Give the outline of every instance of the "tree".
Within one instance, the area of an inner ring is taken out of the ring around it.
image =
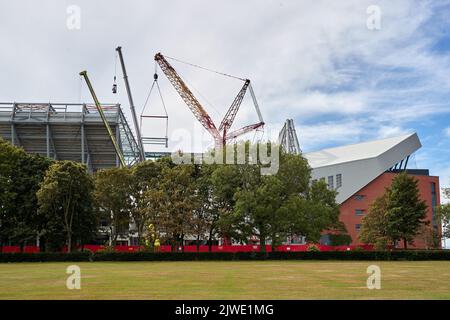
[[[34,239],[38,236],[39,223],[37,215],[37,202],[36,193],[47,169],[51,163],[50,159],[42,157],[38,155],[31,155],[24,152],[23,149],[16,147],[4,140],[0,138],[0,250],[7,239],[19,244],[22,252],[27,241]]]
[[[426,202],[420,199],[420,193],[418,187],[418,181],[413,177],[409,176],[405,173],[398,174],[393,180],[389,197],[387,212],[387,233],[394,243],[399,240],[403,240],[403,245],[406,250],[408,243],[412,243],[414,237],[419,233],[420,229],[423,224],[428,224],[429,222],[425,221],[427,213],[427,207]]]
[[[91,224],[95,219],[92,196],[93,186],[92,178],[88,173],[85,165],[69,161],[60,161],[51,165],[47,172],[38,192],[37,196],[39,207],[38,213],[43,216],[46,222],[44,226],[47,230],[45,235],[49,242],[59,242],[63,233],[67,246],[68,252],[71,252],[76,239],[81,239],[95,232],[96,226]],[[52,237],[57,237],[56,241]]]
[[[184,241],[185,237],[194,233],[192,227],[194,215],[194,211],[198,206],[198,199],[196,195],[194,175],[194,166],[189,164],[170,167],[172,166],[164,166],[160,180],[156,189],[152,189],[146,192],[146,199],[148,203],[153,204],[151,210],[151,221],[159,235],[171,243],[173,249],[177,245],[181,245],[184,252]]]
[[[291,195],[287,201],[287,205],[289,216],[291,234],[296,234],[305,236],[308,242],[318,242],[324,230],[335,229],[340,228],[339,215],[339,206],[335,201],[336,191],[328,189],[327,184],[323,181],[313,182],[305,197],[301,197],[296,195]]]
[[[95,190],[94,195],[97,207],[102,218],[108,222],[110,237],[110,245],[115,246],[119,235],[128,233],[131,211],[133,207],[133,200],[131,195],[133,194],[133,176],[131,170],[127,168],[112,168],[100,170],[94,175]]]
[[[288,216],[286,207],[284,205],[283,195],[284,187],[281,181],[276,176],[264,176],[261,180],[261,184],[251,191],[247,190],[238,191],[235,196],[236,200],[236,206],[235,210],[241,220],[246,222],[245,227],[240,231],[249,238],[254,235],[259,237],[260,245],[260,251],[265,252],[267,239],[270,239],[274,250],[275,246],[281,244],[282,239],[286,239],[288,227]]]
[[[134,166],[131,171],[132,177],[132,195],[131,193],[132,200],[131,215],[136,228],[136,230],[138,237],[138,243],[141,245],[143,235],[150,223],[151,217],[149,208],[151,208],[152,204],[147,202],[148,198],[146,200],[145,194],[157,188],[159,179],[161,178],[161,173],[163,166],[161,161],[153,162],[155,161],[145,161]]]
[[[382,196],[379,197],[370,205],[369,212],[362,220],[361,229],[359,236],[359,241],[366,243],[372,243],[377,250],[385,250],[390,241],[391,240],[387,230],[388,221],[387,220],[387,212],[389,204],[390,189],[386,189]]]
[[[442,229],[442,237],[445,238],[450,238],[450,203],[445,203],[447,204],[443,204],[438,207],[438,214]],[[450,200],[450,188],[443,188],[442,190],[445,198]]]

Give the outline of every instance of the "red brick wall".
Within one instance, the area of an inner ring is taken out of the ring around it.
[[[396,174],[394,173],[384,173],[374,180],[340,205],[340,219],[345,225],[349,234],[353,240],[352,245],[362,244],[358,240],[358,232],[356,229],[356,225],[361,223],[362,218],[367,215],[370,204],[378,197],[382,195],[386,187],[390,187],[393,179]],[[439,194],[440,194],[439,181],[439,177],[433,176],[412,175],[419,181],[419,188],[422,199],[426,201],[428,207],[427,218],[430,222],[432,219],[432,201],[431,184],[433,181],[436,185],[436,190],[437,204],[439,205],[440,201]],[[425,246],[424,241],[417,236],[413,245],[408,247],[417,248],[424,248]],[[356,209],[363,210],[363,215],[356,215]],[[365,197],[361,200],[357,200],[355,195],[361,195]]]

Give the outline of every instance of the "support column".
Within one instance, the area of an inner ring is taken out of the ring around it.
[[[15,132],[15,128],[14,124],[11,124],[11,141],[12,145],[15,145],[15,137],[16,133]]]
[[[81,124],[81,163],[84,164],[85,162],[85,142],[84,144],[85,139],[84,124]]]
[[[46,155],[49,159],[50,157],[50,126],[47,122],[46,129]]]

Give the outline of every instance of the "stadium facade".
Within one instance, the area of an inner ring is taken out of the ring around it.
[[[340,218],[352,239],[352,245],[361,244],[358,240],[362,219],[368,212],[370,205],[375,199],[383,194],[386,188],[391,186],[392,180],[398,173],[405,172],[418,180],[421,199],[425,200],[428,207],[427,212],[427,219],[432,227],[440,234],[440,226],[436,214],[436,206],[440,204],[439,177],[429,175],[429,171],[425,169],[408,169],[408,164],[412,155],[422,146],[416,133],[379,140],[326,149],[304,154],[312,168],[312,180],[322,180],[326,181],[330,189],[335,189],[338,193],[336,200],[340,205]],[[413,248],[423,248],[428,245],[421,235],[414,239]],[[325,234],[321,240],[321,244],[330,244],[330,238]]]

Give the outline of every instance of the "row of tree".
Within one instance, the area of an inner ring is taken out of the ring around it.
[[[69,250],[92,241],[98,233],[101,220],[107,226],[111,245],[115,245],[119,235],[137,234],[138,241],[152,246],[155,240],[182,247],[187,238],[211,244],[218,239],[226,239],[246,243],[253,237],[257,237],[263,251],[269,242],[275,247],[291,235],[302,235],[312,242],[318,241],[323,230],[344,232],[343,226],[339,221],[339,208],[335,201],[336,192],[328,189],[326,183],[322,181],[310,185],[310,169],[304,157],[280,152],[279,171],[273,175],[261,175],[261,165],[174,164],[169,158],[139,163],[131,168],[112,168],[98,171],[93,175],[89,175],[84,165],[69,161],[52,161],[43,157],[27,154],[21,149],[0,140],[0,245],[11,242],[23,245],[38,239],[43,250],[57,250],[67,245]]]

